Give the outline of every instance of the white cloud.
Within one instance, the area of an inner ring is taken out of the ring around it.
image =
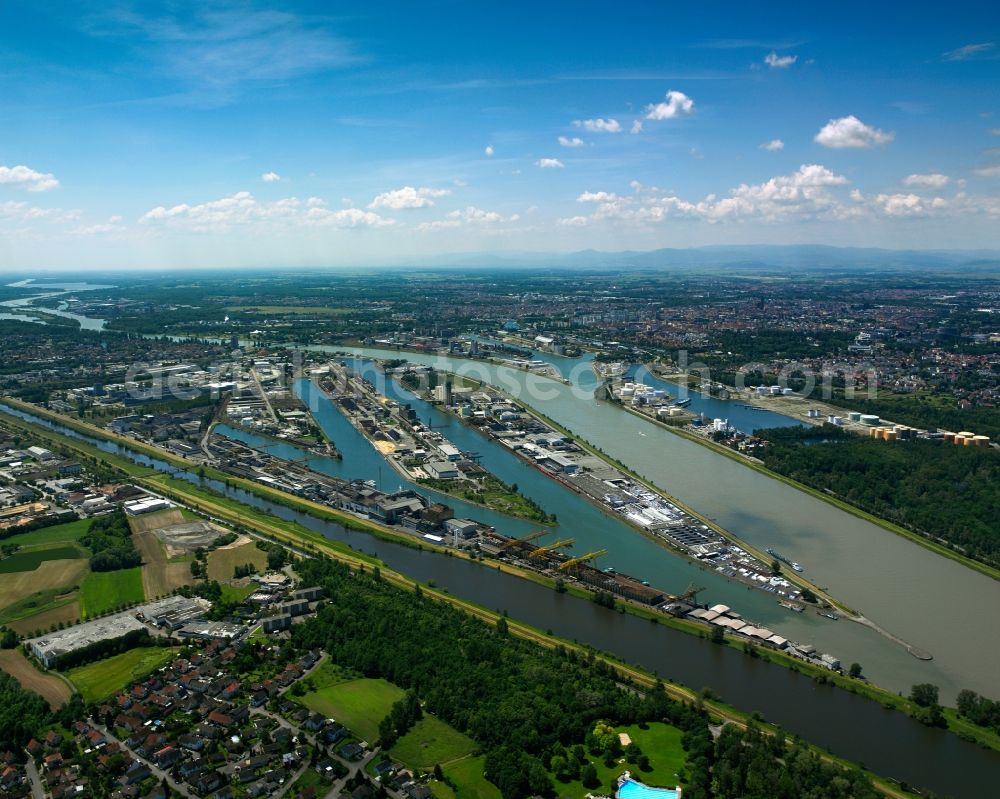
[[[979,176],[986,177],[1000,177],[1000,165],[996,165],[992,166],[984,167],[974,170],[974,173]]]
[[[564,163],[558,159],[554,158],[542,158],[535,162],[536,166],[542,169],[551,169],[555,168],[560,169],[564,168]]]
[[[597,192],[582,192],[575,200],[580,203],[597,202],[612,202],[621,199],[618,195],[612,192],[599,191]]]
[[[282,180],[281,176],[276,173],[272,171],[264,173],[259,177],[263,182],[270,183],[279,182]]]
[[[670,119],[689,114],[693,111],[694,101],[682,92],[674,90],[669,90],[666,95],[666,101],[655,104],[651,104],[646,107],[646,119],[655,120],[661,120]]]
[[[783,140],[775,138],[768,142],[760,145],[760,149],[773,152],[782,150],[785,146]]]
[[[953,50],[943,53],[942,56],[945,60],[954,61],[972,59],[984,55],[991,55],[996,48],[996,42],[984,42],[978,43],[968,44]]]
[[[578,227],[587,225],[590,220],[585,216],[575,216],[571,217],[558,219],[558,225],[573,227]]]
[[[492,157],[495,151],[493,146],[491,144],[484,147],[484,152],[487,157]]]
[[[25,202],[19,201],[7,201],[0,204],[0,220],[22,222],[44,221],[54,223],[74,221],[81,217],[81,211],[77,209],[43,208],[32,206]]]
[[[994,136],[1000,136],[1000,127],[996,127],[998,128],[993,128],[990,130],[990,134]]]
[[[622,128],[618,120],[611,118],[607,119],[599,118],[594,119],[574,120],[574,125],[590,132],[599,133],[620,133]]]
[[[331,211],[317,204],[314,197],[304,203],[294,196],[270,202],[261,202],[249,192],[242,191],[217,200],[195,205],[181,204],[170,207],[159,206],[143,214],[139,224],[178,227],[200,232],[221,232],[237,227],[303,226],[376,227],[394,224],[394,220],[382,218],[377,214],[352,208]]]
[[[583,140],[578,137],[574,137],[570,138],[565,136],[559,136],[558,139],[560,146],[571,148],[583,147],[585,144]]]
[[[948,176],[938,173],[931,173],[927,174],[912,174],[903,179],[903,184],[907,186],[923,186],[935,188],[940,188],[946,185],[951,180]]]
[[[348,208],[334,211],[314,206],[305,213],[305,224],[315,226],[328,226],[344,228],[381,227],[394,225],[395,220],[384,218],[373,212],[354,208]]]
[[[0,166],[0,185],[13,185],[24,188],[33,192],[41,192],[57,188],[60,184],[52,173],[42,173],[23,165],[18,165],[13,167]]]
[[[462,210],[456,210],[448,213],[444,219],[424,223],[418,226],[417,230],[422,232],[443,230],[456,228],[464,226],[471,226],[490,227],[505,223],[517,222],[521,217],[517,214],[505,216],[495,211],[489,211],[471,205]]]
[[[778,56],[776,52],[772,50],[764,59],[765,64],[772,68],[781,69],[788,68],[797,61],[798,55],[792,55]]]
[[[643,128],[643,124],[641,120],[637,119],[633,121],[630,131],[631,134],[638,134],[642,132]]]
[[[884,215],[894,217],[905,217],[924,216],[935,210],[946,207],[947,201],[939,197],[927,199],[912,193],[905,194],[897,193],[895,194],[879,194],[875,196],[873,201],[877,210],[881,211]]]
[[[432,198],[446,196],[451,194],[450,189],[434,189],[425,187],[417,188],[408,186],[402,188],[377,195],[368,206],[369,209],[386,208],[393,210],[409,210],[434,206]]]
[[[893,140],[896,135],[892,132],[887,132],[865,124],[854,115],[830,120],[816,135],[814,139],[817,143],[830,148],[866,148],[887,143]]]

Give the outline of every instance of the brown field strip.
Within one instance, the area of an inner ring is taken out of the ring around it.
[[[132,517],[128,518],[129,525],[134,534],[178,524],[183,524],[186,520],[179,509],[172,509],[149,514]]]
[[[35,570],[3,574],[0,580],[0,608],[5,608],[43,589],[67,587],[80,584],[87,570],[88,563],[87,559],[45,560]]]
[[[48,702],[51,708],[56,709],[69,700],[71,695],[71,690],[65,681],[56,676],[38,671],[24,656],[18,649],[11,650],[0,650],[0,668],[15,678],[25,689],[35,692]]]
[[[152,530],[132,534],[133,541],[143,560],[142,575],[145,596],[150,599],[171,594],[174,589],[194,582],[188,562],[172,563],[168,561],[164,545]]]
[[[79,602],[75,600],[64,605],[47,610],[9,623],[6,625],[21,635],[30,635],[36,630],[46,630],[53,625],[62,622],[68,626],[77,622],[81,617]]]

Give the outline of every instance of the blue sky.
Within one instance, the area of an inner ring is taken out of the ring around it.
[[[840,3],[834,13],[819,13],[814,4],[681,3],[181,3],[66,2],[0,3],[0,270],[24,268],[315,265],[389,262],[450,252],[650,248],[729,243],[818,243],[931,248],[1000,248],[1000,12],[984,3],[918,4]]]

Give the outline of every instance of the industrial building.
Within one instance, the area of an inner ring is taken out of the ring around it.
[[[131,612],[123,612],[77,625],[33,639],[28,639],[25,643],[34,656],[44,665],[50,668],[56,666],[61,658],[67,654],[81,650],[98,642],[114,640],[138,631],[149,631]]]
[[[246,629],[242,625],[218,621],[199,621],[190,623],[180,628],[176,633],[179,637],[188,638],[225,639],[234,640],[242,636]]]
[[[212,603],[208,600],[196,597],[190,598],[178,595],[169,597],[140,606],[136,612],[136,616],[149,623],[161,627],[169,627],[172,631],[203,616],[212,607]]]

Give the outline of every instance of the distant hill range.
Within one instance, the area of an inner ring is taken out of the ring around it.
[[[1000,250],[900,250],[812,245],[729,245],[679,249],[667,248],[648,251],[607,252],[588,250],[569,253],[521,252],[451,254],[408,262],[412,265],[470,267],[565,267],[572,268],[657,270],[688,269],[805,270],[870,270],[883,271],[926,270],[990,272],[1000,271]]]

